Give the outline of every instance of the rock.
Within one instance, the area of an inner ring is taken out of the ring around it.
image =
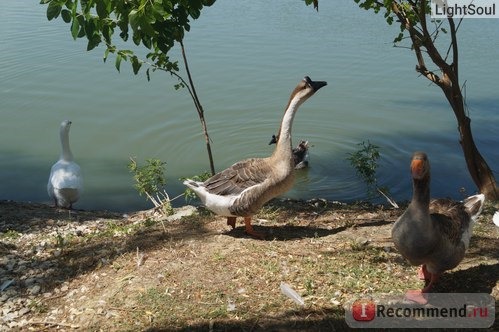
[[[16,264],[16,262],[14,261],[9,261],[6,265],[7,272],[8,271],[13,271],[14,267]]]
[[[29,288],[28,287],[28,292],[32,295],[37,295],[39,294],[41,290],[41,286],[39,285],[35,285],[33,286]]]
[[[16,318],[18,317],[18,313],[14,312],[9,312],[3,315],[3,320],[6,322],[12,322]]]
[[[360,236],[354,239],[355,243],[356,244],[362,246],[367,246],[369,244],[370,240],[364,237]]]
[[[173,221],[181,219],[183,217],[192,215],[197,212],[197,208],[191,205],[185,205],[187,206],[183,206],[177,209],[175,209],[175,213],[172,215],[167,217],[166,220],[169,221]]]
[[[26,287],[30,287],[32,285],[37,282],[37,279],[35,278],[27,278],[24,282],[24,283]]]
[[[21,316],[22,316],[30,312],[30,309],[26,307],[22,308],[21,308],[18,313],[20,317]]]

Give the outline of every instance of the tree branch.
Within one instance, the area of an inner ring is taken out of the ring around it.
[[[400,21],[409,32],[410,37],[412,42],[412,46],[416,56],[418,64],[416,66],[416,71],[423,75],[432,82],[442,87],[442,81],[440,77],[433,72],[428,70],[426,66],[425,61],[421,47],[422,44],[424,47],[424,38],[425,40],[424,32],[427,31],[425,26],[423,26],[422,33],[420,31],[416,30],[414,25],[409,19],[404,11],[400,6],[398,2],[394,1],[392,5],[392,9]],[[413,4],[413,9],[417,9],[416,8]]]
[[[452,56],[453,54],[452,62],[451,66],[452,66],[455,77],[457,82],[459,82],[458,77],[459,79],[458,72],[458,53],[457,36],[457,32],[454,20],[451,17],[447,19],[449,24],[451,36]]]

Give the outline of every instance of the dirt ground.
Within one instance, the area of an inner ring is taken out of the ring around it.
[[[391,225],[404,210],[366,204],[344,204],[319,200],[304,201],[274,200],[261,211],[253,223],[256,230],[265,234],[265,241],[246,237],[241,220],[232,231],[223,218],[217,217],[200,208],[187,207],[177,211],[178,217],[160,221],[151,210],[126,215],[102,211],[67,211],[40,204],[0,201],[0,330],[73,331],[341,331],[346,329],[344,304],[355,296],[380,293],[403,293],[408,289],[421,289],[422,283],[417,277],[417,267],[410,266],[394,249],[390,236]],[[497,207],[489,206],[476,224],[468,253],[459,267],[443,275],[434,291],[450,293],[489,293],[496,299],[496,313],[499,296],[499,228],[492,223],[492,214]],[[282,294],[280,287],[283,282],[296,291],[305,304],[300,305]],[[490,330],[499,328],[497,321]]]

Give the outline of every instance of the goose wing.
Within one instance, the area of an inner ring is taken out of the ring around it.
[[[458,245],[462,238],[463,233],[469,228],[471,219],[469,214],[462,203],[450,200],[451,199],[434,199],[430,201],[430,215],[441,235],[449,239],[451,243]]]
[[[259,158],[253,158],[238,162],[226,169],[216,174],[212,177],[204,182],[205,189],[213,194],[224,196],[231,195],[238,195],[248,188],[260,185],[267,181],[272,171],[270,166],[265,159]]]

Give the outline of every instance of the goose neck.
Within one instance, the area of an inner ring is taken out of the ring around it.
[[[411,204],[416,206],[420,209],[424,209],[425,211],[429,211],[430,196],[429,177],[422,179],[413,179],[413,196]]]
[[[61,149],[62,147],[61,155],[61,159],[62,159],[66,161],[71,161],[73,160],[73,156],[70,148],[69,141],[69,133],[67,130],[61,129],[60,133]]]
[[[299,101],[295,100],[296,99],[291,99],[286,110],[282,119],[280,128],[279,133],[279,139],[276,147],[276,151],[286,152],[290,151],[289,152],[290,157],[292,153],[292,147],[291,134],[293,121],[297,110],[300,105]]]

